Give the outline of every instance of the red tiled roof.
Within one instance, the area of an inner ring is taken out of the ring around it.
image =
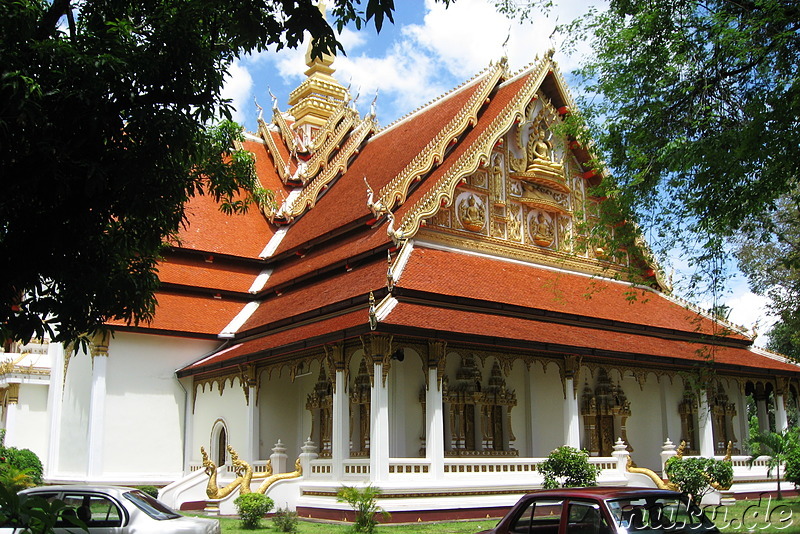
[[[603,278],[545,268],[532,264],[503,260],[472,254],[416,246],[396,286],[457,297],[471,298],[599,319],[610,322],[619,322],[673,330],[681,332],[713,334],[720,331],[720,326],[695,312],[669,300],[659,293]],[[732,338],[741,340],[748,339],[740,334],[731,334]]]
[[[229,215],[220,211],[219,206],[209,195],[191,198],[186,206],[187,225],[180,230],[178,243],[174,246],[181,248],[257,259],[274,232],[268,222],[257,207],[251,206],[246,213]]]
[[[241,333],[251,329],[322,308],[322,307],[347,301],[354,298],[363,297],[372,291],[385,287],[387,266],[385,261],[375,261],[369,264],[355,268],[349,272],[343,270],[334,276],[312,281],[297,288],[293,288],[280,295],[265,300],[240,329]]]
[[[390,240],[386,232],[386,223],[374,229],[370,229],[365,226],[363,230],[337,240],[331,243],[326,243],[319,248],[312,247],[303,258],[295,257],[280,265],[269,279],[265,289],[269,289],[301,277],[306,276],[335,263],[345,261],[372,250],[389,244]]]
[[[294,326],[290,328],[267,335],[232,344],[229,348],[225,349],[210,357],[187,366],[182,370],[205,370],[233,365],[236,359],[252,356],[256,358],[259,352],[275,349],[300,342],[296,350],[303,349],[321,344],[309,340],[336,332],[341,332],[349,329],[361,327],[359,331],[368,328],[369,318],[367,307],[361,309]]]
[[[494,340],[514,340],[532,343],[531,349],[567,353],[579,349],[599,356],[617,354],[623,355],[630,354],[684,360],[689,363],[706,361],[702,353],[710,350],[715,362],[728,365],[795,372],[800,371],[800,367],[780,362],[757,354],[747,349],[716,346],[712,348],[706,344],[689,342],[539,321],[522,318],[412,304],[400,302],[380,324],[427,329],[434,338],[442,331],[447,337],[457,334],[484,337],[489,344]]]
[[[293,223],[276,253],[290,250],[369,214],[366,203],[366,187],[362,178],[366,176],[373,191],[377,192],[406,167],[439,132],[442,126],[451,120],[462,108],[479,87],[479,83],[475,83],[447,97],[375,136],[365,145],[344,176],[319,199],[315,207]]]
[[[215,336],[221,332],[243,307],[244,302],[225,299],[217,299],[210,295],[205,296],[165,293],[156,293],[158,303],[154,319],[149,323],[139,323],[139,327],[180,334],[195,334]],[[119,321],[108,323],[113,326],[122,327],[132,326]]]
[[[253,154],[255,158],[257,176],[262,186],[274,193],[276,201],[280,202],[281,198],[287,196],[293,188],[285,185],[276,171],[274,163],[265,144],[254,141],[245,140],[242,144],[245,149]],[[288,152],[279,134],[271,132],[278,146],[288,159]]]
[[[262,269],[257,266],[234,264],[217,259],[209,263],[199,258],[189,258],[170,255],[158,263],[158,272],[159,280],[163,283],[185,285],[200,288],[208,288],[226,291],[247,292],[255,279]]]

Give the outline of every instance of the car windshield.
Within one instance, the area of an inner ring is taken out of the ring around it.
[[[159,521],[173,519],[182,517],[182,516],[164,504],[145,493],[138,490],[128,492],[124,493],[124,497],[130,501],[138,508],[152,518]]]
[[[617,499],[606,501],[612,517],[622,532],[633,532],[645,534],[652,532],[666,532],[673,533],[714,531],[713,523],[705,517],[701,509],[688,501],[685,497],[676,495],[650,495],[645,497]]]

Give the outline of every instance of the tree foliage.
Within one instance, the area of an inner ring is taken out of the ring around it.
[[[800,362],[800,210],[797,203],[800,196],[793,192],[782,196],[776,200],[774,209],[755,216],[743,228],[736,240],[736,254],[741,268],[748,278],[751,289],[756,293],[769,297],[771,310],[781,319],[769,332],[769,348]]]
[[[247,203],[268,201],[268,195],[257,187],[251,158],[231,149],[239,131],[229,123],[213,129],[207,126],[219,116],[230,116],[230,105],[220,93],[231,62],[246,52],[300,45],[306,30],[315,41],[315,54],[342,49],[334,31],[312,0],[265,2],[252,1],[214,2],[207,0],[16,0],[0,3],[0,167],[3,184],[0,207],[0,339],[24,340],[55,331],[55,340],[72,342],[111,319],[137,322],[151,318],[155,308],[156,265],[164,243],[176,235],[184,219],[184,203],[194,195],[206,193],[218,199],[229,212],[247,208]],[[332,24],[340,29],[348,23],[360,28],[370,19],[378,29],[392,17],[393,0],[346,0],[331,2]]]
[[[763,454],[770,455],[767,464],[768,469],[767,476],[770,476],[773,469],[776,471],[777,493],[777,499],[782,499],[782,493],[780,481],[781,477],[781,466],[787,462],[790,458],[796,459],[800,454],[800,444],[798,441],[798,433],[797,429],[787,429],[778,433],[774,432],[759,432],[750,436],[750,445],[753,450],[758,451],[752,453],[748,461],[750,465]]]
[[[613,197],[644,228],[651,230],[647,237],[653,246],[673,251],[677,246],[698,268],[694,286],[717,282],[726,266],[725,259],[729,239],[763,213],[774,214],[782,197],[797,207],[800,170],[800,120],[800,37],[800,6],[794,0],[751,0],[732,2],[725,0],[611,0],[606,11],[595,11],[565,27],[575,38],[589,38],[595,53],[578,73],[587,97],[581,103],[589,134],[595,140],[597,151],[613,174],[603,182],[601,194]],[[777,229],[769,224],[763,229],[774,235]]]
[[[681,492],[689,494],[695,502],[699,503],[704,495],[712,490],[712,485],[718,485],[724,487],[729,487],[733,481],[732,463],[712,458],[694,457],[687,458],[674,456],[666,460],[665,471],[670,481],[679,487]]]
[[[589,454],[584,450],[580,450],[567,446],[561,446],[551,452],[547,459],[537,468],[544,477],[543,487],[547,489],[553,489],[561,487],[574,487],[595,486],[597,477],[600,472],[600,467],[589,463]]]

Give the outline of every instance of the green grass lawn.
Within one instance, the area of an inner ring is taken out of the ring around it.
[[[722,532],[731,533],[738,532],[747,533],[752,532],[770,534],[800,532],[800,498],[787,498],[779,501],[765,497],[761,499],[743,500],[737,501],[734,505],[722,507],[706,507],[706,515],[713,520]]]
[[[764,497],[763,499],[741,500],[730,506],[706,507],[706,515],[725,533],[748,533],[781,534],[800,532],[800,498],[790,498],[778,501]],[[457,521],[410,524],[394,524],[380,525],[376,530],[385,534],[472,534],[492,527],[497,523],[496,518],[471,521]],[[298,527],[299,534],[345,534],[350,532],[351,523],[309,521],[300,519]],[[262,529],[255,531],[242,529],[240,521],[234,517],[220,517],[223,534],[250,534],[257,533],[270,534],[278,532],[270,519],[262,520]]]
[[[393,524],[381,525],[375,530],[389,534],[410,534],[414,533],[427,534],[472,534],[493,527],[498,520],[492,519],[482,520],[408,524]],[[298,534],[345,534],[350,532],[351,524],[347,523],[310,521],[300,519],[298,526]],[[262,520],[262,529],[255,531],[242,529],[238,518],[226,517],[219,517],[223,534],[250,534],[257,533],[270,534],[278,532],[270,519]]]

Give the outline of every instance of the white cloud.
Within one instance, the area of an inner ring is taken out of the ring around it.
[[[252,97],[253,80],[251,75],[247,68],[238,61],[235,61],[231,66],[222,91],[222,96],[232,100],[232,104],[235,109],[233,113],[233,120],[240,123],[245,121],[245,111],[250,106],[247,106]]]

